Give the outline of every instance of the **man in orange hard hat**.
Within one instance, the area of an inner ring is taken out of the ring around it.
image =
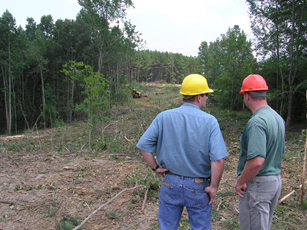
[[[240,94],[244,94],[244,104],[252,111],[253,115],[246,125],[241,137],[241,147],[237,171],[238,177],[235,189],[239,197],[239,211],[240,229],[244,230],[259,229],[266,230],[271,228],[273,216],[281,191],[282,184],[280,176],[282,160],[282,155],[285,149],[285,123],[282,117],[269,106],[266,99],[266,94],[268,90],[267,84],[263,77],[257,74],[252,74],[245,78],[242,84]]]
[[[185,206],[189,216],[190,225],[192,229],[203,230],[210,230],[212,218],[212,204],[215,198],[224,167],[224,158],[228,155],[226,147],[218,122],[215,117],[201,110],[205,106],[208,99],[208,94],[214,91],[208,87],[207,81],[203,76],[196,74],[191,74],[183,80],[180,92],[183,96],[183,105],[177,108],[161,112],[154,120],[140,139],[137,146],[141,151],[143,158],[155,173],[164,177],[161,186],[159,198],[159,224],[160,230],[173,230],[178,229],[183,209]],[[157,161],[152,153],[156,152]]]

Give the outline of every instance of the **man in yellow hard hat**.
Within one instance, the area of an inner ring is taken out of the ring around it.
[[[282,159],[282,155],[285,149],[285,123],[282,117],[268,105],[266,98],[266,94],[268,90],[267,84],[263,77],[257,74],[252,74],[244,79],[240,93],[244,95],[244,104],[252,111],[253,115],[246,125],[241,137],[241,147],[237,172],[238,176],[236,187],[235,189],[239,197],[239,211],[240,229],[245,230],[257,229],[267,230],[271,228],[272,220],[280,194],[282,185],[280,176]]]
[[[155,173],[163,177],[159,198],[159,224],[161,230],[174,230],[178,228],[183,209],[185,206],[189,215],[190,224],[192,229],[204,230],[211,229],[212,208],[212,204],[215,198],[224,167],[224,158],[228,156],[226,147],[218,122],[215,117],[201,110],[205,106],[208,99],[208,94],[214,91],[208,87],[207,81],[203,76],[196,74],[191,74],[183,80],[180,92],[183,96],[183,105],[177,108],[161,112],[154,120],[139,140],[137,146],[141,151],[143,158]],[[156,152],[157,158],[157,162],[154,157],[153,152]]]

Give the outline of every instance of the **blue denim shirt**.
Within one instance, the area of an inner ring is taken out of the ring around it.
[[[211,176],[211,161],[216,161],[228,156],[227,150],[217,119],[213,116],[199,109],[197,105],[189,103],[186,103],[177,108],[161,112],[153,121],[149,127],[142,136],[136,146],[138,148],[144,151],[154,153],[156,150],[158,163],[163,167],[176,174],[191,177],[207,177]]]

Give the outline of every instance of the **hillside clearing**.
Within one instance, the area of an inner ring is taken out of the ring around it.
[[[151,172],[144,162],[135,146],[139,137],[158,113],[163,110],[176,107],[181,104],[181,98],[178,92],[178,86],[168,87],[164,86],[144,85],[141,89],[147,97],[136,99],[129,99],[126,105],[113,107],[113,119],[101,126],[94,138],[91,151],[87,149],[87,129],[86,122],[78,121],[55,128],[43,130],[27,132],[21,135],[9,137],[5,136],[0,137],[0,192],[0,229],[9,230],[14,229],[71,229],[104,204],[125,189],[132,188],[137,185],[143,186],[122,193],[90,218],[84,225],[84,229],[159,229],[157,218],[158,208],[158,192],[161,179]],[[234,187],[236,180],[236,172],[237,160],[240,147],[239,135],[250,116],[250,112],[235,112],[218,110],[213,102],[205,110],[218,118],[230,156],[226,159],[225,170],[217,197],[214,204],[212,229],[238,229],[238,205]],[[286,150],[283,159],[282,179],[283,183],[282,197],[295,190],[277,209],[272,229],[307,229],[307,212],[306,197],[304,205],[300,205],[300,190],[302,166],[304,151],[305,137],[301,130],[305,127],[299,126],[287,131]],[[189,229],[187,215],[185,211],[181,222],[180,229]]]

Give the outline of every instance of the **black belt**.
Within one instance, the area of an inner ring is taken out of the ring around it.
[[[206,178],[202,177],[191,177],[183,176],[173,173],[169,171],[166,171],[165,174],[167,174],[181,177],[186,178],[198,179],[202,179],[206,180],[210,182],[211,181],[211,177]]]

